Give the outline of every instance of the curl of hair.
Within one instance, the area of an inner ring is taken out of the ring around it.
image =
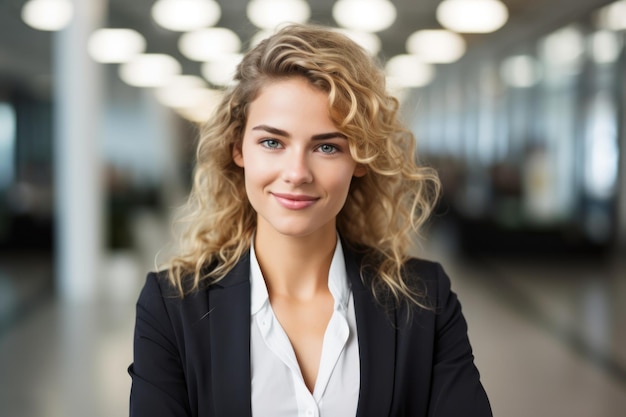
[[[264,86],[281,79],[303,77],[312,85],[327,93],[332,120],[340,131],[347,136],[352,157],[368,169],[365,176],[353,179],[345,205],[337,216],[337,228],[344,242],[367,253],[368,265],[376,272],[370,284],[376,298],[419,305],[426,308],[420,284],[406,279],[402,272],[410,247],[420,228],[429,216],[439,194],[440,182],[434,170],[417,164],[414,135],[398,120],[398,101],[386,92],[385,78],[380,66],[361,48],[346,37],[330,29],[309,25],[290,25],[263,41],[245,55],[235,74],[236,84],[226,92],[212,119],[203,126],[197,150],[193,185],[185,208],[187,213],[181,220],[187,226],[180,238],[181,252],[168,263],[169,278],[182,296],[197,289],[202,285],[215,283],[225,276],[249,248],[256,225],[256,215],[245,193],[243,170],[233,162],[232,151],[242,140],[249,106]]]

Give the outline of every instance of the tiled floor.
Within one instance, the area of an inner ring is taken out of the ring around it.
[[[496,416],[518,417],[537,416],[564,417],[623,417],[626,409],[625,342],[626,322],[625,307],[617,301],[626,299],[626,267],[623,263],[545,262],[522,260],[483,259],[470,264],[442,251],[433,250],[430,255],[442,261],[463,304],[477,363]],[[125,370],[131,360],[134,300],[143,280],[126,267],[133,285],[127,285],[124,297],[108,297],[108,301],[93,305],[66,306],[52,300],[44,304],[0,337],[0,416],[21,417],[103,417],[127,415],[130,380]],[[117,262],[117,275],[129,263]]]
[[[548,313],[526,308],[516,298],[535,301],[540,299],[537,293],[548,296],[543,286],[532,287],[533,292],[526,294],[507,294],[510,290],[501,290],[502,284],[492,282],[503,277],[485,275],[482,268],[453,268],[454,284],[463,303],[478,366],[481,371],[483,383],[491,399],[494,415],[514,417],[519,416],[615,417],[623,416],[626,409],[626,381],[618,370],[611,369],[604,363],[589,355],[589,351],[573,341],[567,334],[572,331],[566,327],[559,328],[549,322],[562,317],[557,312],[554,317]],[[572,309],[570,302],[556,299],[547,306],[558,312]],[[527,269],[529,279],[537,278],[545,273],[539,265]],[[556,293],[568,292],[571,283],[561,280],[561,287],[551,287]],[[502,267],[509,273],[517,271],[516,267]],[[613,330],[620,330],[616,324]]]

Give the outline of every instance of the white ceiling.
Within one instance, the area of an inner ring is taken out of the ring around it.
[[[20,10],[26,0],[0,0],[0,95],[18,88],[30,89],[50,82],[52,33],[34,30],[21,21]],[[506,48],[508,44],[530,36],[534,33],[549,30],[578,18],[591,10],[611,2],[611,0],[502,0],[507,4],[511,17],[506,26],[494,34],[465,36],[471,51],[483,48]],[[200,64],[187,60],[177,51],[177,41],[180,34],[160,28],[151,20],[149,11],[155,0],[108,0],[108,27],[128,27],[138,30],[147,38],[149,52],[161,52],[173,55],[181,62],[185,73],[200,74]],[[435,18],[435,9],[440,0],[392,0],[398,11],[398,18],[391,28],[379,33],[383,44],[382,59],[405,52],[404,45],[408,36],[416,30],[440,27]],[[245,16],[245,6],[249,0],[218,0],[222,8],[222,18],[217,25],[234,29],[244,41],[257,31]],[[312,13],[311,21],[322,24],[335,25],[330,10],[335,0],[311,0],[310,4]]]

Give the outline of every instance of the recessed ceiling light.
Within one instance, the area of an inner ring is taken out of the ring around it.
[[[274,29],[279,25],[285,23],[306,23],[310,17],[311,12],[308,3],[303,0],[251,0],[248,4],[246,9],[248,17],[253,24],[259,28],[264,29]]]
[[[369,32],[377,32],[388,28],[394,23],[397,14],[395,6],[389,0],[338,0],[333,7],[332,13],[334,18],[339,25],[345,28]]]
[[[437,8],[436,13],[437,20],[446,28],[456,32],[469,33],[487,33],[495,31],[501,28],[508,21],[508,9],[500,0],[443,0]]]
[[[257,32],[251,37],[251,38],[249,42],[249,49],[251,49],[255,47],[262,41],[266,39],[275,33],[275,31],[271,30],[261,30]]]
[[[343,28],[340,28],[336,30],[345,35],[351,39],[367,51],[372,55],[377,55],[381,48],[382,44],[380,38],[376,34],[368,32],[347,29]]]
[[[596,17],[597,24],[600,28],[609,30],[618,31],[626,29],[626,0],[618,0],[602,8],[597,12]]]
[[[181,73],[181,66],[178,61],[169,55],[161,54],[141,54],[134,57],[131,61],[121,64],[119,68],[119,74],[121,79],[128,84],[137,87],[160,87],[168,84],[173,77]]]
[[[203,76],[214,85],[219,86],[225,86],[233,83],[234,74],[235,74],[237,66],[241,61],[244,55],[240,54],[226,54],[216,59],[208,62],[205,62],[202,66],[201,71]]]
[[[74,12],[73,3],[69,0],[29,0],[23,6],[21,12],[21,16],[24,22],[36,29],[46,31],[55,31],[60,30],[67,26],[73,17]]]
[[[433,30],[422,30],[415,32],[407,38],[406,49],[410,54],[417,55],[425,62],[432,63],[451,63],[456,61],[462,57],[466,50],[466,43],[462,36],[457,33],[451,31],[439,29]]]
[[[422,61],[418,56],[407,54],[393,56],[387,63],[385,67],[386,72],[392,84],[401,87],[422,87],[428,85],[434,78],[435,74],[435,70],[433,66]]]
[[[623,47],[622,37],[617,34],[616,32],[607,30],[601,30],[594,33],[590,36],[588,44],[591,56],[594,61],[599,64],[607,64],[612,63],[618,60],[621,51]]]
[[[218,3],[213,0],[159,0],[152,6],[151,13],[153,18],[158,24],[167,29],[174,31],[187,31],[199,29],[205,27],[212,26],[218,22],[221,16],[221,9]]]
[[[176,112],[188,120],[198,123],[203,123],[207,121],[215,111],[217,108],[223,95],[222,91],[207,89],[209,88],[204,88],[195,90],[195,104],[187,107],[181,107],[176,109]]]
[[[581,30],[576,25],[571,25],[560,29],[546,36],[540,44],[540,50],[547,63],[552,66],[573,65],[575,66],[581,63],[585,50],[585,40]]]
[[[225,28],[205,28],[183,34],[178,43],[179,49],[184,56],[192,60],[203,62],[210,61],[218,58],[222,55],[240,52],[241,47],[241,42],[236,33],[229,29]]]
[[[146,40],[140,33],[132,29],[114,28],[103,28],[93,32],[89,38],[87,47],[89,55],[96,61],[102,63],[121,63],[130,61],[135,56],[145,51],[146,45]]]
[[[500,67],[500,75],[507,85],[517,88],[526,88],[534,86],[540,81],[541,75],[540,66],[538,62],[534,57],[527,55],[518,55],[509,57],[503,61]]]
[[[167,84],[155,90],[155,95],[158,101],[165,106],[172,108],[178,108],[189,107],[197,105],[199,96],[198,91],[206,88],[206,82],[200,77],[192,75],[177,75],[172,77]]]

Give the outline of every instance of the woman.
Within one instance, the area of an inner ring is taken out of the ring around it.
[[[491,416],[489,404],[474,364],[465,321],[448,279],[438,264],[407,257],[413,235],[429,215],[440,187],[436,174],[414,162],[414,138],[397,120],[398,102],[385,92],[384,74],[360,47],[335,31],[308,25],[290,25],[247,52],[235,75],[237,83],[227,92],[213,119],[204,126],[198,148],[194,182],[188,203],[187,228],[181,252],[162,273],[150,273],[138,302],[130,408],[133,416]]]

